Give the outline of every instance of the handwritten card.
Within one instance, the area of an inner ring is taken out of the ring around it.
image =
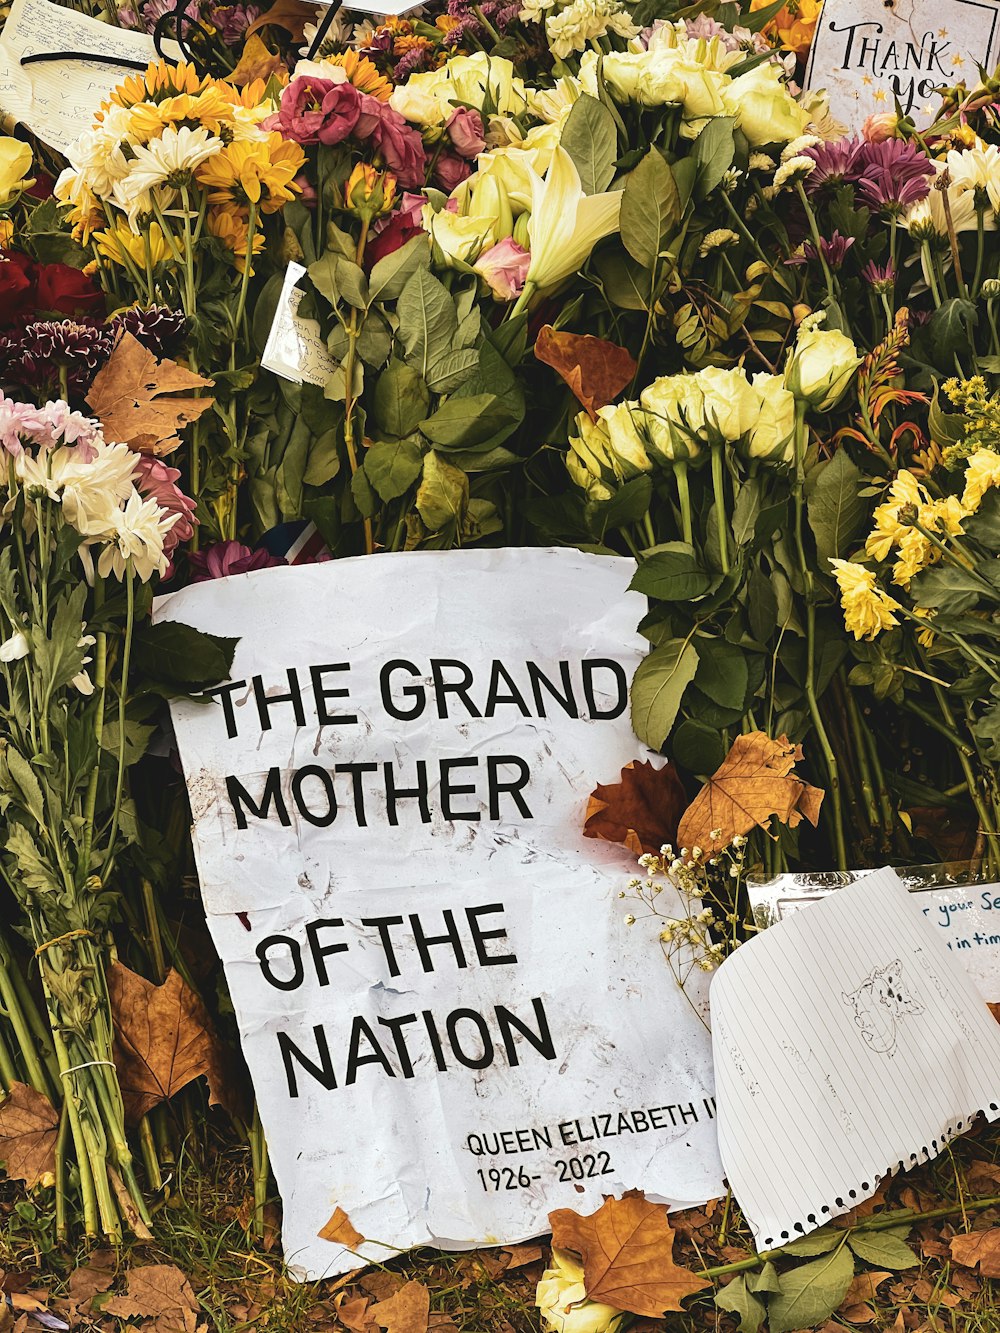
[[[898,100],[904,114],[925,125],[940,102],[933,90],[965,80],[973,87],[978,81],[978,64],[992,71],[1000,53],[1000,4],[995,0],[824,0],[806,70],[805,88],[828,91],[832,115],[858,131],[867,117],[878,112],[892,113]]]
[[[91,128],[95,113],[120,83],[135,71],[114,61],[149,62],[158,59],[152,37],[116,28],[47,0],[14,0],[0,40],[0,110],[8,119],[22,123],[48,145],[64,154],[82,131]],[[23,65],[24,56],[61,51],[85,53],[95,59],[54,60]],[[180,59],[180,50],[174,42],[163,42],[164,53],[171,59]]]
[[[300,316],[298,308],[305,293],[295,285],[308,271],[302,264],[289,262],[274,317],[261,360],[262,367],[299,385],[304,382],[323,387],[338,365],[328,351],[317,320]]]
[[[1000,884],[970,883],[968,862],[905,869],[898,872],[923,913],[943,933],[939,936],[948,949],[954,952],[986,1002],[1000,1003]],[[756,925],[763,929],[851,883],[875,872],[868,870],[811,874],[786,874],[762,883],[749,883],[748,892]]]
[[[814,1229],[873,1194],[881,1177],[934,1157],[982,1111],[991,1122],[1000,1116],[1000,1029],[954,954],[943,948],[938,931],[892,869],[882,869],[796,913],[742,945],[719,969],[710,988],[720,1149],[725,1171],[760,1249],[773,1248]],[[766,1153],[778,1125],[782,1128],[780,1152]]]

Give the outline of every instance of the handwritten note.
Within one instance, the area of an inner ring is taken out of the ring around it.
[[[0,39],[0,109],[9,119],[21,122],[48,145],[64,154],[82,131],[91,127],[96,112],[117,86],[133,71],[111,61],[147,62],[158,58],[150,36],[119,29],[46,0],[15,0]],[[96,57],[92,60],[56,60],[22,65],[25,56],[63,51],[81,52]],[[162,43],[167,58],[180,59],[180,49],[170,41]]]
[[[903,113],[921,124],[928,124],[932,110],[940,103],[934,89],[965,80],[972,87],[978,82],[978,65],[991,72],[1000,51],[1000,7],[995,0],[824,0],[806,70],[805,87],[828,90],[832,114],[857,131],[868,116],[879,112],[892,113],[898,100]]]
[[[289,262],[274,317],[261,360],[261,365],[276,374],[297,384],[307,383],[323,387],[338,366],[325,345],[318,321],[300,316],[298,308],[305,293],[295,285],[308,271],[302,264]]]
[[[908,869],[898,871],[925,917],[941,930],[941,941],[956,954],[985,1001],[1000,1003],[1000,884],[968,883],[968,862]],[[756,925],[763,929],[874,871],[867,870],[813,874],[785,874],[761,884],[750,883],[748,890]]]
[[[744,944],[721,967],[710,988],[721,1156],[728,1179],[761,1249],[774,1247],[810,1231],[874,1193],[880,1177],[934,1157],[982,1111],[991,1122],[1000,1116],[1000,1029],[955,955],[942,946],[941,933],[892,869],[882,869],[828,896],[806,911],[798,911]],[[776,1125],[782,1127],[780,1152],[763,1155],[760,1146],[773,1140]]]

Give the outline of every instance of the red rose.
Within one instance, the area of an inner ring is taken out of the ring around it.
[[[36,302],[38,310],[70,316],[78,316],[90,314],[103,316],[105,312],[104,295],[81,270],[59,262],[41,265],[38,269]]]
[[[35,307],[35,291],[36,271],[35,266],[28,256],[14,250],[0,249],[0,325],[13,324],[23,316],[33,311]]]

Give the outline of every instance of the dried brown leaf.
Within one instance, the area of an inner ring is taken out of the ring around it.
[[[115,1022],[115,1057],[128,1119],[133,1122],[201,1075],[208,1081],[211,1103],[232,1110],[234,1101],[223,1048],[214,1034],[203,1003],[174,968],[159,987],[119,963],[114,963],[108,972],[108,989]]]
[[[632,380],[636,371],[636,363],[626,348],[588,334],[580,335],[556,330],[549,324],[540,329],[534,347],[535,358],[556,370],[594,421],[597,417],[598,409],[614,401]]]
[[[598,785],[590,796],[584,822],[584,836],[620,843],[637,856],[645,852],[657,852],[664,843],[673,842],[676,837],[678,822],[687,802],[686,792],[675,768],[669,763],[657,770],[650,761],[632,762],[622,768],[618,783]]]
[[[255,33],[251,33],[245,44],[238,63],[226,80],[241,88],[258,79],[265,82],[274,74],[287,74],[287,67],[280,56],[270,51],[261,38]]]
[[[727,846],[735,836],[746,834],[756,826],[766,827],[772,815],[792,829],[804,818],[816,826],[824,792],[808,784],[793,773],[794,764],[802,758],[802,750],[783,735],[773,740],[760,731],[736,737],[723,763],[709,779],[680,821],[677,839],[686,848],[699,846],[709,853]]]
[[[26,1084],[14,1082],[0,1107],[0,1158],[10,1178],[24,1181],[30,1189],[55,1172],[55,1147],[58,1134],[59,1114],[45,1096]]]
[[[189,1282],[182,1270],[172,1264],[156,1264],[132,1268],[128,1274],[126,1295],[113,1297],[103,1308],[103,1312],[112,1314],[124,1319],[138,1318],[155,1320],[150,1329],[158,1333],[196,1333],[197,1317],[200,1307]]]
[[[407,1281],[394,1295],[372,1307],[371,1314],[378,1325],[389,1333],[427,1333],[430,1313],[430,1292],[421,1282]]]
[[[160,361],[128,332],[123,331],[108,360],[94,378],[86,401],[101,422],[106,440],[128,444],[135,451],[161,456],[172,453],[182,442],[178,432],[203,414],[215,402],[212,397],[176,396],[181,392],[210,386],[214,383],[166,358]]]
[[[668,1222],[666,1207],[648,1202],[639,1191],[630,1191],[619,1200],[608,1198],[596,1212],[584,1217],[567,1208],[549,1213],[554,1247],[578,1252],[583,1260],[585,1289],[589,1298],[637,1314],[659,1319],[667,1311],[681,1311],[681,1300],[711,1284],[673,1261],[674,1233]]]
[[[365,1242],[365,1237],[354,1227],[345,1211],[338,1205],[331,1217],[318,1233],[319,1238],[338,1244],[350,1251],[354,1251]]]
[[[267,25],[279,26],[290,33],[295,42],[302,42],[305,24],[316,20],[316,4],[307,3],[303,0],[276,0],[275,4],[259,17],[247,28],[246,36],[249,37]]]
[[[544,1253],[540,1246],[531,1244],[521,1244],[502,1248],[501,1253],[507,1257],[506,1272],[530,1265],[543,1259]]]
[[[978,1268],[983,1277],[992,1278],[1000,1278],[1000,1227],[992,1227],[985,1230],[956,1236],[951,1239],[950,1250],[954,1262],[967,1268]]]

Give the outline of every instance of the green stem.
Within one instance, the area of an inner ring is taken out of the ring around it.
[[[35,1090],[48,1098],[52,1092],[52,1087],[41,1064],[33,1035],[26,1020],[12,974],[16,971],[5,941],[0,944],[0,998],[18,1044],[28,1081]]]
[[[686,460],[679,460],[674,463],[673,467],[676,483],[682,523],[683,540],[689,545],[693,545],[693,534],[690,496],[688,482],[688,465]]]
[[[713,446],[711,452],[711,462],[715,517],[721,567],[723,574],[727,574],[729,570],[728,539],[725,522],[726,515],[724,481],[724,462],[722,446]]]
[[[101,872],[101,880],[106,877],[114,857],[118,830],[125,769],[127,695],[135,612],[134,584],[135,578],[132,561],[130,556],[126,563],[126,621],[123,641],[120,674],[118,685],[118,749],[116,779],[112,819],[105,858]]]
[[[94,729],[96,760],[89,779],[84,808],[84,827],[77,873],[83,881],[90,875],[90,859],[93,843],[97,796],[100,773],[105,707],[105,691],[107,676],[107,637],[105,631],[97,631],[95,647],[95,699],[96,707]],[[94,595],[95,612],[103,605],[104,585],[100,575],[95,574]]]
[[[850,686],[841,674],[841,686],[845,701],[848,720],[854,744],[853,748],[859,769],[863,799],[867,816],[873,833],[881,829],[878,804],[876,799],[872,777],[872,773],[868,760],[868,748],[863,732],[865,728],[860,712]]]

